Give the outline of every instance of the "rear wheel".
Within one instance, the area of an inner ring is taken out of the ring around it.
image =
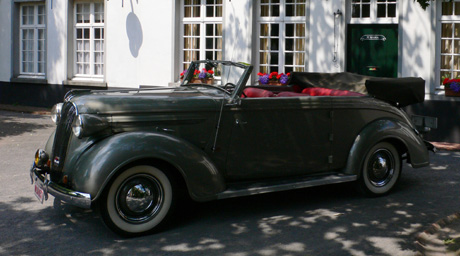
[[[386,194],[394,187],[398,180],[401,173],[401,158],[396,148],[392,144],[385,142],[380,142],[372,147],[368,152],[365,158],[359,183],[361,190],[365,193],[369,195],[377,196]]]
[[[127,236],[139,235],[156,230],[166,221],[171,214],[175,198],[175,193],[172,180],[166,173],[152,166],[145,165],[141,165],[127,169],[116,177],[111,183],[105,191],[100,202],[101,215],[107,226],[120,235]]]

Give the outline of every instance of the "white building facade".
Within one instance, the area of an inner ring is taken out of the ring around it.
[[[403,77],[412,76],[425,78],[427,99],[452,101],[444,96],[444,89],[441,82],[443,76],[454,77],[460,76],[460,1],[434,1],[425,11],[413,0],[187,0],[158,1],[153,0],[0,0],[0,84],[1,100],[15,92],[26,95],[29,86],[40,86],[29,90],[64,90],[61,88],[138,88],[144,86],[176,84],[179,80],[179,75],[193,59],[218,59],[246,62],[254,65],[254,73],[276,71],[285,73],[295,71],[318,72],[333,72],[356,71],[350,67],[360,60],[353,61],[356,45],[350,39],[353,35],[350,31],[361,26],[388,26],[395,31],[393,48],[396,54],[391,65],[394,71],[392,76]],[[372,33],[360,39],[385,42],[387,37]],[[378,65],[369,65],[363,68],[373,71],[381,69]],[[257,75],[252,75],[251,84],[257,84]],[[45,96],[44,100],[54,101]]]

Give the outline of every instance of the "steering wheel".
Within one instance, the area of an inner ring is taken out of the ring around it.
[[[226,90],[227,90],[227,87],[231,86],[232,88],[230,89],[235,89],[236,87],[236,85],[230,82],[229,82],[225,84],[223,88]]]

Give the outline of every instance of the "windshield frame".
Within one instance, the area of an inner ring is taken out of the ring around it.
[[[253,69],[253,66],[249,64],[238,62],[240,63],[228,61],[208,60],[199,60],[197,61],[192,61],[185,75],[183,80],[180,85],[185,87],[190,86],[204,86],[214,88],[224,92],[231,96],[228,102],[234,102],[241,94],[245,87],[251,73]],[[189,84],[189,81],[191,81],[195,70],[199,70],[201,64],[209,65],[215,68],[220,64],[220,65],[237,67],[243,69],[243,71],[234,88],[233,91],[230,91],[218,86],[201,83],[197,84]]]

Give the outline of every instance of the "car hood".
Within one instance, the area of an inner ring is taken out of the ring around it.
[[[224,93],[214,88],[206,88],[168,87],[163,88],[128,90],[95,91],[93,90],[75,90],[70,92],[67,97],[77,108],[77,113],[82,114],[117,115],[117,114],[132,113],[167,112],[181,112],[212,111],[218,109],[218,101],[229,96]]]

